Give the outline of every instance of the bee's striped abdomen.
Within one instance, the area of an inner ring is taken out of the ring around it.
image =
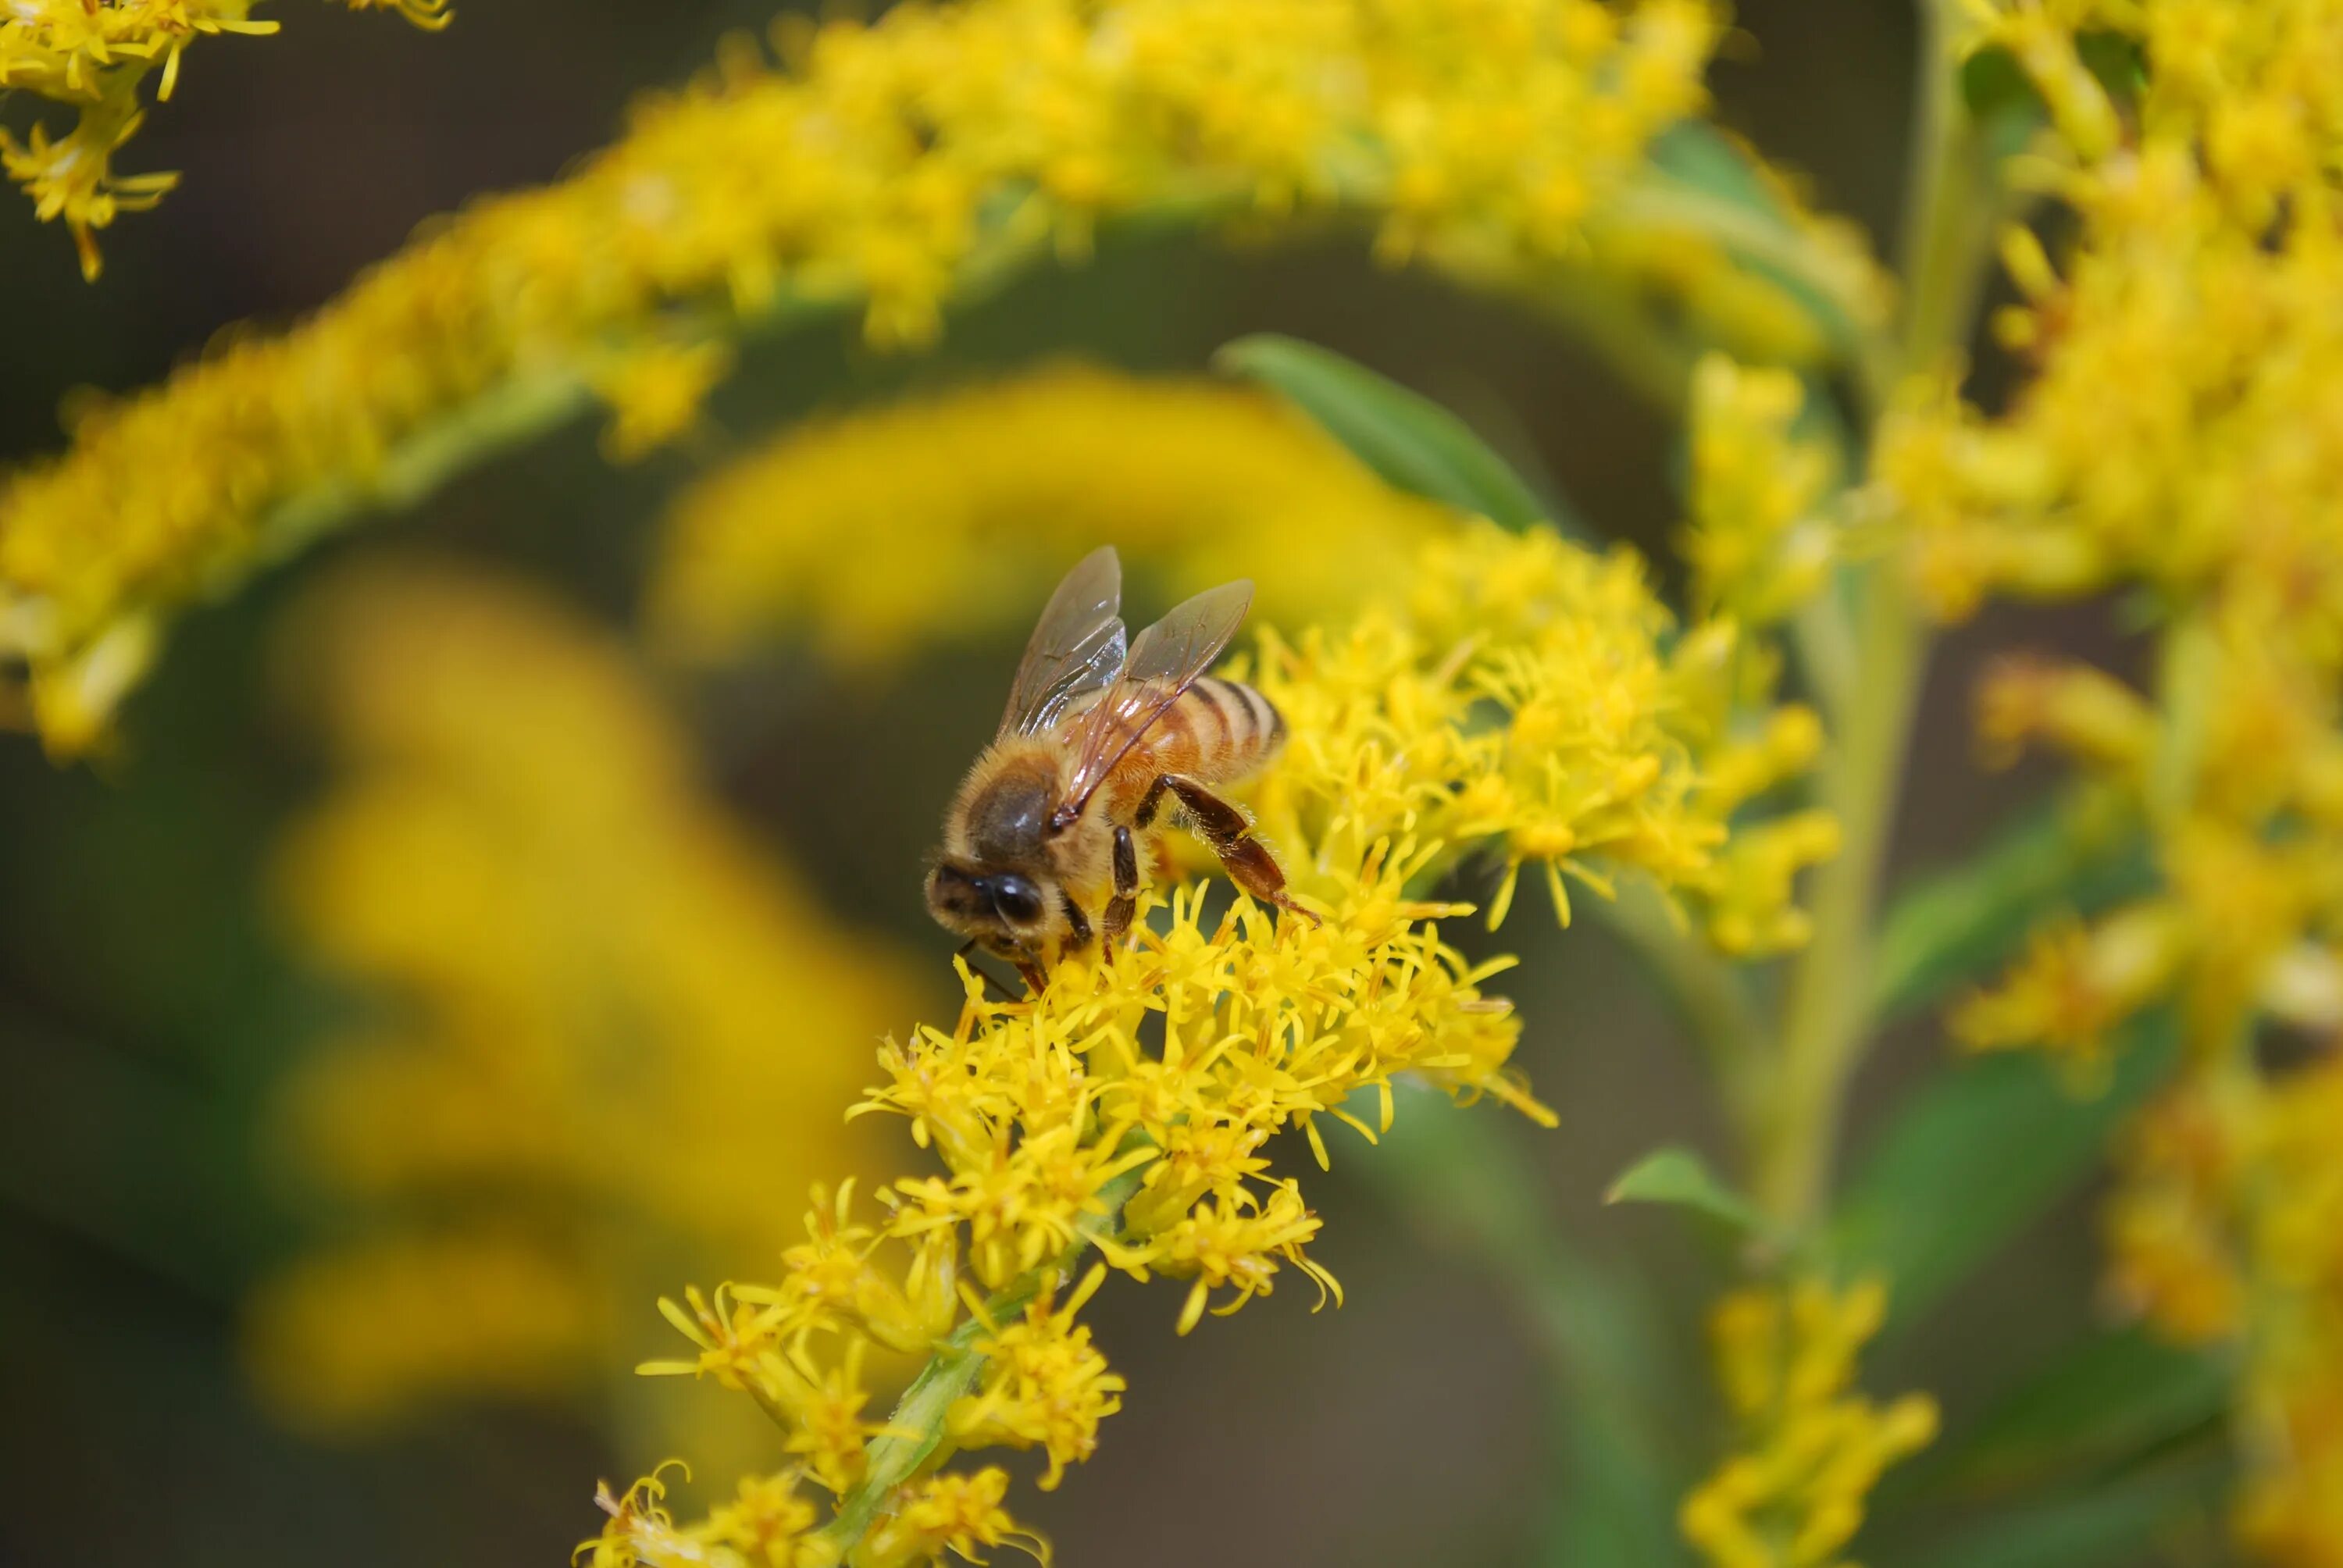
[[[1182,696],[1172,715],[1182,721],[1194,746],[1195,760],[1190,765],[1198,776],[1208,780],[1229,780],[1246,775],[1268,761],[1283,744],[1286,733],[1283,719],[1268,699],[1250,685],[1210,676],[1200,677]]]

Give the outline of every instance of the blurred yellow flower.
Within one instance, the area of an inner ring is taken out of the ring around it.
[[[681,345],[649,343],[638,347],[588,372],[595,391],[610,408],[611,419],[603,439],[603,453],[614,462],[631,462],[681,437],[698,426],[704,399],[731,369],[729,347],[715,341]]]
[[[619,399],[610,447],[624,456],[683,429],[717,362],[674,357],[812,309],[860,307],[874,342],[924,344],[953,295],[1047,252],[1078,255],[1096,222],[1141,211],[1274,226],[1330,213],[1379,226],[1384,255],[1418,256],[1480,285],[1553,290],[1597,274],[1702,316],[1728,338],[1743,317],[1763,317],[1756,353],[1824,347],[1777,341],[1802,307],[1777,284],[1737,262],[1679,181],[1643,190],[1651,138],[1704,105],[1703,71],[1723,22],[1706,0],[972,0],[951,6],[896,5],[872,23],[783,31],[788,69],[773,71],[744,43],[689,88],[643,102],[627,136],[557,185],[488,200],[434,226],[289,333],[232,331],[160,387],[76,410],[69,451],[0,478],[0,655],[28,666],[38,716],[53,749],[86,745],[170,614],[367,507],[409,503],[450,472],[571,414],[597,389]],[[1875,311],[1874,276],[1858,248],[1793,209],[1790,244],[1855,316]],[[114,633],[135,622],[145,639],[127,648]],[[85,679],[83,666],[104,658],[108,679]],[[1619,325],[1616,291],[1596,313]]]
[[[2278,617],[2268,628],[2332,661],[2343,622],[2343,568],[2334,547],[2335,444],[2301,438],[2331,424],[2343,334],[2319,303],[2333,297],[2343,255],[2336,241],[2334,150],[2343,136],[2343,82],[2334,69],[2336,21],[2324,0],[2265,5],[2228,0],[2089,0],[2053,6],[1980,4],[1976,44],[2006,44],[2055,107],[2077,98],[2094,106],[2059,110],[2060,123],[2116,124],[2106,89],[2079,61],[2077,34],[2095,28],[2131,35],[2147,49],[2136,136],[2069,132],[2039,152],[2025,176],[2074,210],[2077,240],[2056,264],[2030,235],[2014,234],[2006,253],[2026,297],[1997,322],[2003,336],[2036,357],[2037,369],[2006,416],[1990,421],[1922,387],[1882,433],[1880,469],[1911,527],[1921,578],[1943,608],[1962,612],[1985,590],[2061,596],[2137,578],[2168,595],[2249,594]],[[2292,149],[2235,170],[2215,152],[2243,106],[2288,103],[2268,131]],[[2293,222],[2269,204],[2280,177]]]
[[[1741,1433],[1738,1447],[1682,1504],[1683,1533],[1718,1568],[1845,1568],[1839,1553],[1862,1526],[1865,1500],[1885,1469],[1932,1442],[1939,1424],[1936,1402],[1926,1394],[1906,1394],[1882,1408],[1855,1390],[1855,1363],[1860,1348],[1877,1332],[1885,1315],[1885,1288],[1875,1280],[1841,1289],[1810,1277],[1782,1286],[1756,1286],[1735,1291],[1718,1302],[1709,1320],[1721,1389]]]
[[[2167,993],[2177,969],[2183,935],[2182,923],[2170,905],[2157,901],[2137,904],[2087,925],[2069,917],[2044,925],[2031,934],[2026,952],[1996,986],[1967,998],[1955,1011],[1950,1021],[1956,1036],[1976,1050],[2036,1047],[2066,1057],[2085,1087],[2103,1087],[2105,1057],[2116,1030]]]
[[[2343,331],[2332,305],[2343,285],[2343,10],[2328,0],[1978,0],[1967,7],[1970,47],[2005,49],[2041,95],[2055,129],[2011,174],[2066,207],[2073,236],[2056,257],[2033,232],[2010,233],[2003,258],[2021,297],[1995,325],[2035,371],[1995,417],[1958,403],[1940,379],[1907,387],[1880,434],[1877,494],[1898,519],[1919,588],[1945,614],[1966,614],[1986,594],[2058,598],[2112,588],[2132,591],[2158,642],[2149,691],[2093,671],[2033,661],[2006,665],[1987,683],[1981,718],[1988,749],[2003,758],[2031,743],[2062,751],[2146,827],[2163,886],[2116,910],[2048,928],[2006,979],[1966,1004],[1955,1024],[1976,1045],[2040,1044],[2089,1064],[2125,1019],[2168,1002],[2187,1050],[2179,1080],[2130,1131],[2107,1222],[2119,1292],[2174,1337],[2242,1341],[2240,1530],[2273,1563],[2324,1565],[2342,1561],[2343,1282],[2328,1266],[2343,1177],[2330,1057],[2291,1070],[2268,1066],[2260,1041],[2286,1027],[2333,1047],[2343,1016]],[[2092,33],[2137,46],[2141,73],[2094,73],[2084,57]]]
[[[1692,603],[1699,614],[1731,615],[1753,628],[1783,620],[1820,592],[1844,554],[1843,540],[1825,505],[1839,481],[1831,446],[1796,430],[1807,399],[1801,378],[1789,369],[1745,367],[1721,355],[1710,355],[1694,368],[1690,409],[1692,523],[1680,538],[1680,549],[1693,574]]]
[[[1520,1029],[1509,1005],[1481,988],[1512,960],[1472,964],[1441,939],[1438,921],[1469,910],[1421,891],[1462,858],[1483,850],[1507,862],[1501,904],[1524,862],[1544,867],[1559,899],[1565,873],[1607,893],[1614,878],[1639,877],[1697,909],[1714,885],[1739,799],[1707,789],[1701,759],[1730,742],[1702,639],[1663,651],[1668,620],[1630,556],[1594,557],[1541,529],[1516,536],[1477,523],[1423,545],[1394,591],[1340,631],[1264,632],[1250,678],[1286,719],[1292,739],[1257,793],[1259,825],[1321,924],[1276,920],[1242,894],[1216,916],[1194,886],[1148,894],[1129,950],[1068,959],[1034,997],[994,1002],[973,977],[959,1020],[888,1044],[864,1109],[901,1116],[943,1171],[890,1182],[860,1220],[846,1190],[820,1195],[781,1280],[662,1303],[696,1353],[644,1371],[703,1374],[744,1392],[782,1423],[802,1462],[771,1480],[838,1493],[840,1513],[800,1561],[912,1562],[939,1536],[910,1523],[950,1477],[910,1480],[929,1445],[1043,1447],[1048,1485],[1088,1454],[1124,1391],[1073,1315],[1109,1271],[1184,1282],[1178,1332],[1270,1292],[1290,1270],[1334,1301],[1341,1288],[1308,1251],[1321,1227],[1295,1179],[1269,1176],[1264,1151],[1279,1132],[1298,1131],[1324,1166],[1329,1121],[1373,1139],[1392,1116],[1391,1081],[1403,1072],[1551,1121],[1508,1065]],[[808,1427],[803,1387],[837,1385],[841,1413],[860,1410],[860,1351],[868,1344],[942,1346],[882,1431],[858,1415],[819,1432]],[[689,1562],[617,1514],[596,1546],[619,1563]],[[1094,1246],[1103,1261],[1063,1298],[1081,1254]]]
[[[171,98],[185,50],[200,35],[274,34],[280,25],[251,15],[263,0],[13,0],[0,15],[0,94],[21,89],[77,110],[75,128],[57,138],[36,122],[23,143],[0,129],[0,168],[32,198],[40,221],[64,220],[73,236],[85,276],[95,281],[102,265],[95,236],[121,212],[147,209],[177,183],[177,174],[120,176],[112,171],[112,158],[136,131],[144,116],[137,93],[146,75],[159,68],[158,101]],[[450,20],[447,0],[345,0],[351,10],[395,9],[417,26],[434,30]]]
[[[377,1002],[298,1073],[283,1101],[289,1159],[366,1220],[350,1241],[297,1261],[253,1302],[248,1345],[262,1384],[290,1416],[328,1427],[363,1426],[448,1396],[591,1392],[598,1368],[622,1362],[645,1273],[778,1254],[796,1234],[771,1196],[867,1162],[868,1139],[840,1125],[871,1041],[901,1014],[913,990],[872,939],[850,932],[699,791],[685,745],[615,645],[528,591],[443,568],[364,570],[324,588],[306,605],[287,643],[287,674],[327,734],[337,771],[331,794],[288,834],[277,869],[293,938],[316,961]]]
[[[2337,1159],[2336,1129],[2343,1124],[2343,1063],[2331,1055],[2276,1081],[2225,1064],[2187,1073],[2132,1126],[2121,1156],[2122,1186],[2108,1207],[2107,1226],[2117,1289],[2157,1328],[2184,1343],[2242,1341],[2249,1354],[2243,1373],[2237,1437],[2245,1471],[2235,1511],[2240,1537],[2260,1556],[2281,1564],[2332,1564],[2343,1538],[2343,1160]]]
[[[1393,492],[1299,413],[1260,391],[1201,379],[1142,378],[1070,365],[798,427],[685,492],[665,520],[648,612],[656,641],[697,659],[730,658],[760,637],[804,638],[830,658],[854,665],[893,657],[963,632],[1004,629],[1068,561],[1101,539],[1163,572],[1175,594],[1247,576],[1256,581],[1258,614],[1304,619],[1357,605],[1428,537],[1456,527],[1444,509]]]

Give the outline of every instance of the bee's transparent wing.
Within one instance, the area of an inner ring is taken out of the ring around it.
[[[1125,666],[1127,631],[1119,615],[1121,585],[1119,558],[1111,546],[1096,548],[1068,573],[1044,608],[1020,663],[999,734],[1031,735],[1049,729],[1080,699],[1108,689]]]
[[[1252,595],[1252,582],[1242,579],[1211,589],[1179,605],[1159,621],[1144,629],[1131,647],[1120,680],[1101,699],[1077,719],[1076,759],[1057,818],[1061,822],[1079,816],[1097,789],[1129,751],[1223,650],[1247,615]]]

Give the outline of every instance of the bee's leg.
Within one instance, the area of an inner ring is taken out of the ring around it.
[[[1089,945],[1093,930],[1086,914],[1071,894],[1061,890],[1061,910],[1067,922],[1068,932],[1063,950],[1068,952],[1079,951]]]
[[[1029,958],[1019,958],[1014,962],[1031,994],[1036,998],[1046,989],[1048,977],[1045,970],[1036,961]]]
[[[1160,782],[1177,797],[1190,822],[1214,851],[1233,881],[1257,900],[1303,917],[1316,926],[1321,918],[1296,903],[1285,890],[1285,877],[1265,847],[1252,836],[1251,826],[1242,812],[1191,779],[1167,774]]]
[[[1111,952],[1121,949],[1135,912],[1139,877],[1134,839],[1130,827],[1117,826],[1113,842],[1113,894],[1103,914],[1106,950]]]
[[[1161,796],[1172,780],[1172,775],[1163,774],[1157,777],[1151,784],[1141,800],[1133,816],[1133,826],[1142,832],[1151,827],[1159,809]]]

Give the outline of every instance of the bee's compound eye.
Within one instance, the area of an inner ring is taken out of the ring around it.
[[[992,904],[1000,914],[1011,921],[1021,924],[1037,920],[1042,913],[1042,901],[1040,892],[1030,879],[1012,874],[1003,874],[989,879]]]
[[[931,902],[940,908],[955,911],[970,912],[982,907],[986,890],[979,879],[950,864],[937,866],[929,878],[928,893]]]

